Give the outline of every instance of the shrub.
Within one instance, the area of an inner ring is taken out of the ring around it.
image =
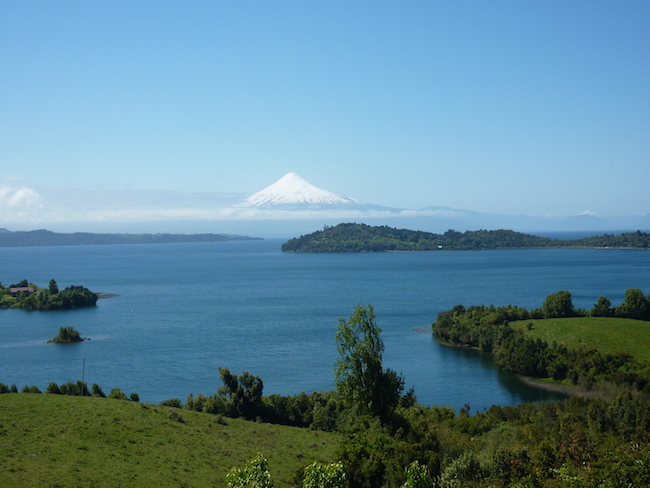
[[[60,394],[74,396],[90,396],[90,392],[88,390],[86,382],[76,381],[78,382],[68,382],[60,386]]]
[[[60,388],[56,382],[50,382],[47,387],[46,390],[46,394],[61,394]]]
[[[182,408],[182,404],[180,399],[175,398],[171,398],[165,400],[160,403],[161,406],[164,406],[176,408]]]
[[[135,402],[139,402],[139,395],[136,393],[131,393],[130,398],[130,400]]]
[[[115,389],[112,389],[108,397],[108,398],[115,399],[125,400],[127,399],[126,395],[122,390],[118,388],[113,388]]]
[[[94,383],[92,386],[91,391],[91,395],[94,397],[99,397],[104,398],[107,396],[106,395],[98,384]]]
[[[169,413],[168,415],[170,420],[176,421],[181,423],[185,423],[185,422],[182,416],[179,412],[175,411],[169,411]]]

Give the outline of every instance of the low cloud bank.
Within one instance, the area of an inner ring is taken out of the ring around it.
[[[137,228],[146,228],[148,232],[220,232],[243,233],[265,237],[294,235],[342,222],[363,222],[373,225],[386,225],[434,232],[505,228],[526,232],[545,231],[603,231],[650,230],[650,216],[600,217],[588,212],[575,216],[563,217],[491,214],[443,207],[432,207],[416,210],[408,210],[371,206],[338,206],[330,208],[308,209],[264,208],[240,205],[246,196],[238,193],[190,193],[161,191],[107,190],[86,191],[75,189],[64,190],[20,188],[0,185],[0,226],[15,230],[28,230],[40,228],[86,231],[103,227],[119,232],[132,232]]]

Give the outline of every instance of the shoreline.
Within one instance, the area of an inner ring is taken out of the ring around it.
[[[550,380],[517,374],[515,374],[520,381],[528,386],[539,389],[563,394],[569,397],[579,397],[606,400],[612,400],[613,396],[611,392],[601,389],[586,390],[583,386],[560,383]],[[447,347],[452,347],[464,349],[472,349],[484,354],[492,354],[492,353],[481,351],[479,349],[440,340],[433,334],[434,339],[440,344]],[[500,371],[508,371],[495,366],[493,366]],[[426,332],[421,329],[414,329],[419,332]]]
[[[575,385],[569,385],[555,382],[545,381],[543,379],[521,375],[516,376],[525,384],[532,387],[548,391],[550,391],[566,395],[569,397],[579,397],[604,400],[611,400],[612,395],[606,391],[597,389],[593,390],[588,390],[581,386]]]

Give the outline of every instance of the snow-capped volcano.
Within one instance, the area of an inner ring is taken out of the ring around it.
[[[360,204],[357,200],[348,197],[335,194],[325,190],[320,189],[312,185],[295,173],[288,173],[275,183],[247,198],[244,205],[249,206],[268,206],[291,205],[335,205]]]

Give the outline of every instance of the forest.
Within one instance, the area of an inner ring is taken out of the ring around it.
[[[483,230],[460,232],[449,230],[443,234],[393,228],[386,226],[372,226],[354,223],[344,223],[334,226],[326,226],[321,230],[289,240],[282,245],[282,252],[365,252],[465,250],[568,247],[585,248],[621,248],[648,249],[650,245],[650,235],[640,231],[618,235],[605,234],[601,236],[572,240],[565,240],[546,238],[509,230]]]

